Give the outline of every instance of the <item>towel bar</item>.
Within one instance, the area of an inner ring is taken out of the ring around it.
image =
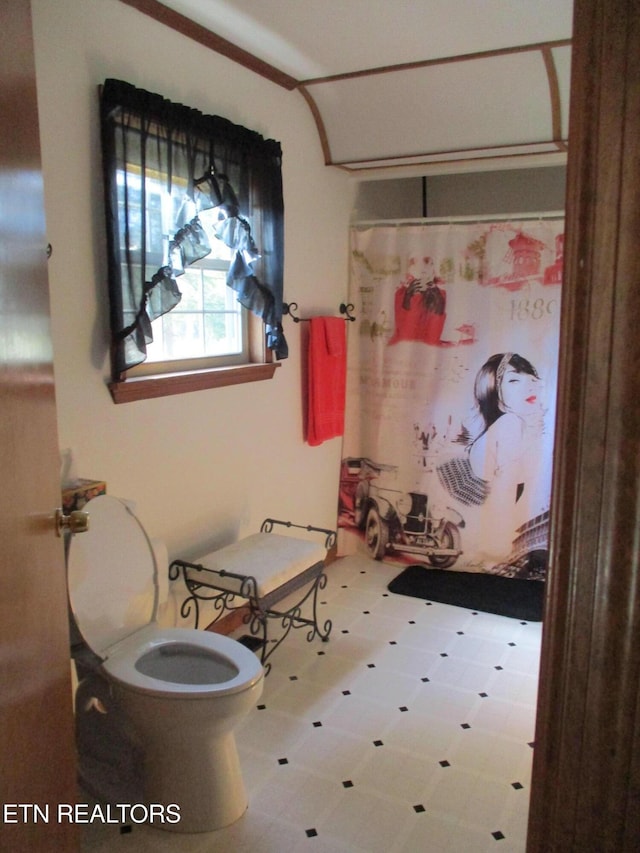
[[[294,314],[294,310],[298,311],[298,305],[294,302],[283,304],[283,314],[290,316],[295,323],[307,322],[312,318],[301,318],[295,315]],[[341,314],[345,315],[342,319],[353,322],[357,319],[351,313],[354,309],[354,305],[351,303],[341,303],[339,309]]]

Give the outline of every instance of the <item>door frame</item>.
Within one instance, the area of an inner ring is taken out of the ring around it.
[[[563,851],[632,853],[640,837],[640,546],[640,362],[638,246],[640,231],[640,10],[637,0],[575,0],[566,216],[565,270],[560,345],[559,391],[551,514],[550,564],[543,635],[528,841],[528,852]]]

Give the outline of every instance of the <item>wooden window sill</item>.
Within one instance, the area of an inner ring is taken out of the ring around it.
[[[257,363],[196,371],[136,377],[116,382],[111,382],[108,386],[114,403],[123,403],[227,386],[271,379],[280,363],[275,361],[267,363]]]

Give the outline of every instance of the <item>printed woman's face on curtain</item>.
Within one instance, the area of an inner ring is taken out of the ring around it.
[[[537,376],[524,372],[520,372],[510,365],[506,370],[502,381],[501,392],[501,398],[505,411],[511,412],[521,417],[526,418],[541,411],[543,406],[544,383]]]
[[[478,371],[474,388],[477,408],[484,422],[479,433],[469,444],[470,461],[473,471],[490,485],[499,477],[504,482],[513,477],[519,482],[526,478],[523,467],[527,456],[537,455],[539,451],[538,443],[544,431],[544,407],[542,397],[542,383],[534,366],[524,356],[509,352],[492,355]],[[513,490],[509,484],[503,497],[508,500]]]

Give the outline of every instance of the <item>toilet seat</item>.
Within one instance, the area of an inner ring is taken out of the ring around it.
[[[151,625],[126,638],[111,649],[107,658],[102,665],[107,674],[114,680],[125,684],[129,689],[164,697],[204,698],[234,694],[249,689],[263,677],[263,668],[257,656],[245,646],[226,636],[193,629],[169,628],[164,629],[157,625]],[[235,670],[235,674],[223,681],[216,682],[193,683],[156,678],[141,671],[138,667],[144,656],[162,649],[178,648],[193,647],[197,656],[210,655],[213,662],[220,663],[226,671]]]
[[[203,698],[233,694],[251,688],[263,675],[262,666],[257,656],[243,645],[223,635],[183,628],[163,628],[155,622],[158,605],[158,570],[153,547],[144,529],[130,508],[122,501],[106,494],[91,500],[87,507],[90,518],[89,531],[71,538],[67,560],[69,601],[78,629],[86,643],[102,660],[102,667],[109,676],[133,690],[163,697]],[[193,683],[178,680],[175,673],[179,663],[170,656],[180,657],[180,665],[186,670],[195,666],[200,673],[199,680]],[[165,670],[168,677],[155,677],[151,673]],[[163,650],[167,653],[165,661],[157,662]],[[211,681],[203,680],[202,672],[211,674]]]
[[[107,495],[101,495],[91,500],[86,508],[89,514],[89,529],[85,532],[71,537],[67,557],[69,601],[77,626],[85,641],[97,655],[105,659],[110,648],[129,635],[153,623],[157,615],[158,597],[157,568],[152,546],[142,526],[132,511],[123,501]]]

